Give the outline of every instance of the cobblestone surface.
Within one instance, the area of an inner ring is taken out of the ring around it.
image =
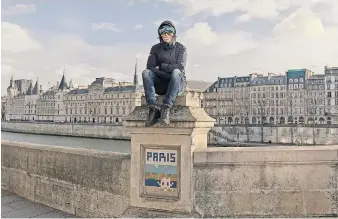
[[[75,218],[76,216],[51,208],[41,204],[35,203],[31,201],[17,195],[11,192],[1,189],[1,218]]]

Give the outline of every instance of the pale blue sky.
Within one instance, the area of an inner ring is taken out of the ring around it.
[[[290,68],[309,68],[321,74],[325,64],[337,65],[338,50],[336,40],[338,36],[338,0],[322,0],[318,3],[314,0],[297,0],[293,1],[277,0],[239,0],[235,3],[231,0],[111,0],[84,1],[80,0],[2,0],[2,94],[8,85],[8,81],[13,71],[15,78],[30,78],[34,80],[38,77],[46,90],[48,87],[47,82],[56,83],[60,78],[63,66],[66,65],[68,79],[72,79],[75,84],[86,85],[99,76],[111,77],[120,80],[132,80],[134,64],[137,56],[139,61],[138,74],[145,68],[145,63],[151,46],[157,42],[157,23],[166,19],[175,21],[178,31],[178,40],[186,45],[188,49],[187,79],[214,81],[220,76],[246,75],[255,71],[265,73],[270,72],[283,73]]]

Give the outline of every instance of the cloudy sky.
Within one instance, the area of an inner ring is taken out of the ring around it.
[[[73,80],[73,84],[84,85],[93,81],[95,77],[110,77],[120,80],[132,80],[136,56],[139,61],[139,74],[145,67],[145,63],[152,45],[158,42],[157,35],[157,25],[164,20],[174,20],[178,30],[178,40],[185,44],[188,50],[188,58],[187,75],[188,79],[214,81],[219,76],[245,75],[251,72],[266,72],[284,73],[287,69],[298,68],[309,68],[318,73],[323,73],[324,65],[338,65],[338,0],[332,0],[134,0],[99,0],[95,1],[67,0],[2,0],[1,12],[2,16],[1,31],[2,52],[1,81],[3,94],[14,71],[14,78],[39,79],[45,89],[49,86],[47,82],[54,83],[61,78],[62,70],[66,65],[66,77]]]

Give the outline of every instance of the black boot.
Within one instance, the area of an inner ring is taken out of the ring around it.
[[[145,126],[148,127],[153,126],[158,120],[160,116],[160,111],[159,107],[155,106],[150,106],[149,109],[149,114],[147,119],[145,123]]]
[[[169,125],[170,123],[170,118],[169,120],[170,112],[170,107],[166,105],[162,105],[161,112],[161,116],[159,120],[159,123],[162,125]]]

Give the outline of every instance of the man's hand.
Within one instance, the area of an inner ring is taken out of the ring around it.
[[[171,72],[167,72],[166,69],[168,68],[169,64],[165,63],[161,63],[160,69],[161,71],[165,71],[165,72],[169,73]]]

